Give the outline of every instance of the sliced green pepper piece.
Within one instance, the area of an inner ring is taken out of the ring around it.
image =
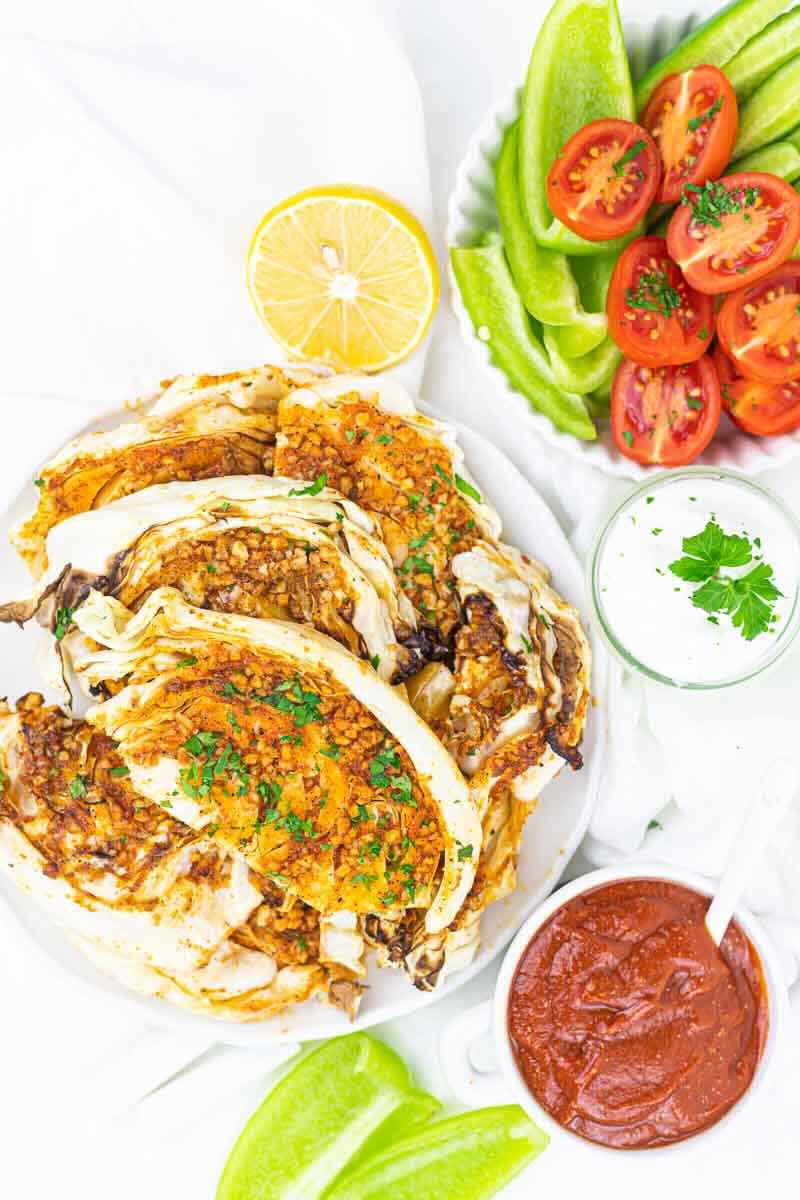
[[[800,177],[800,150],[791,141],[779,141],[766,146],[738,160],[728,169],[729,173],[736,172],[762,172],[774,174],[790,182]]]
[[[754,37],[749,40],[724,66],[724,71],[735,91],[740,102],[746,100],[773,72],[800,52],[800,5],[772,21]]]
[[[517,1175],[547,1147],[549,1139],[515,1104],[469,1112],[433,1124],[395,1144],[334,1187],[326,1200],[487,1200]]]
[[[571,270],[579,289],[580,296],[585,309],[592,314],[602,314],[607,328],[605,316],[606,298],[611,276],[618,256],[577,257],[570,260]],[[581,340],[574,337],[572,327],[551,327],[550,336],[560,355],[567,359],[580,357],[588,352],[583,347]]]
[[[637,112],[643,110],[651,94],[662,80],[673,73],[680,73],[703,64],[723,66],[750,40],[787,6],[784,0],[734,0],[730,4],[698,26],[671,51],[650,68],[636,84],[635,96]]]
[[[739,158],[781,138],[792,131],[800,122],[800,56],[786,63],[772,74],[755,91],[740,109],[738,134],[734,152],[735,157]]]
[[[364,1034],[354,1034],[326,1042],[298,1063],[273,1089],[252,1116],[233,1147],[219,1182],[215,1200],[318,1200],[352,1158],[367,1145],[380,1152],[402,1133],[406,1133],[439,1106],[431,1096],[429,1105],[421,1106],[405,1064],[388,1046]]]
[[[607,337],[601,344],[588,353],[579,358],[569,358],[562,355],[557,341],[552,337],[553,331],[548,327],[544,328],[544,342],[550,358],[551,365],[556,383],[565,389],[584,395],[601,388],[611,380],[622,358],[621,352],[611,338]]]
[[[584,440],[593,440],[597,434],[580,396],[562,390],[555,384],[546,351],[533,333],[529,317],[514,284],[499,235],[489,235],[484,245],[469,248],[453,247],[450,252],[453,271],[463,301],[473,323],[477,336],[487,343],[492,359],[504,372],[513,386],[528,399],[532,407],[547,415],[557,428]]]
[[[520,172],[524,210],[537,243],[574,255],[601,255],[618,251],[635,235],[606,242],[591,242],[579,237],[553,218],[546,200],[546,179],[550,167],[566,141],[585,124],[596,119],[612,117],[633,120],[635,115],[629,67],[615,0],[556,0],[544,21],[533,49],[521,103]]]
[[[521,205],[518,174],[518,122],[506,129],[496,169],[496,206],[506,254],[516,284],[526,308],[539,322],[567,327],[573,345],[582,347],[573,353],[585,354],[604,339],[607,324],[604,314],[585,312],[580,302],[580,295],[566,256],[557,251],[538,246],[530,230]]]

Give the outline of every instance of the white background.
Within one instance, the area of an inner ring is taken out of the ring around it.
[[[242,1085],[207,1082],[216,1065],[208,1063],[176,1100],[108,1123],[114,1094],[104,1073],[93,1086],[94,1074],[131,1043],[140,1026],[127,1012],[102,1009],[46,964],[29,957],[21,964],[0,957],[0,1011],[2,1015],[2,1090],[0,1094],[0,1169],[4,1195],[30,1200],[141,1196],[161,1200],[210,1200],[227,1147],[265,1089],[262,1079]],[[441,252],[446,200],[456,166],[469,135],[485,111],[524,71],[536,21],[534,0],[397,0],[393,8],[419,81],[426,113],[434,204],[434,236]],[[611,1156],[601,1166],[570,1153],[569,1141],[556,1143],[504,1195],[519,1198],[557,1192],[568,1197],[590,1194],[636,1200],[645,1189],[649,1197],[740,1197],[777,1194],[794,1166],[795,1190],[800,1068],[800,1012],[795,1006],[792,1026],[770,1095],[757,1105],[746,1125],[714,1144],[713,1150],[649,1164],[646,1156]],[[475,374],[472,359],[462,350],[452,317],[444,304],[437,320],[423,391],[440,406],[490,435],[559,508],[549,481],[561,469],[556,457],[507,422]],[[438,1034],[451,1014],[491,993],[492,971],[449,1000],[380,1030],[411,1062],[420,1083],[445,1097],[436,1061]],[[245,1059],[249,1073],[256,1052],[239,1051]]]

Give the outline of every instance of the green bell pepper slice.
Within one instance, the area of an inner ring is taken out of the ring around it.
[[[779,141],[770,144],[738,160],[731,165],[727,172],[762,172],[774,174],[790,182],[800,177],[800,149],[790,141]]]
[[[589,313],[602,315],[607,330],[607,320],[605,314],[606,300],[610,279],[618,257],[614,255],[576,258],[570,260],[571,270],[579,289],[579,293],[584,307]],[[555,327],[550,328],[550,337],[556,348],[559,355],[567,359],[578,358],[587,353],[580,340],[574,337],[572,327]]]
[[[512,385],[528,400],[532,407],[549,417],[555,427],[584,440],[594,440],[596,431],[580,396],[561,389],[556,385],[546,352],[534,334],[529,316],[516,289],[504,252],[500,235],[487,235],[485,244],[473,247],[452,247],[450,253],[453,273],[466,309],[471,319],[477,336],[487,344],[492,360],[506,375]]]
[[[767,78],[740,108],[738,134],[734,152],[735,157],[739,158],[781,138],[792,131],[800,122],[800,55],[786,63]]]
[[[591,242],[576,235],[554,219],[547,204],[546,179],[550,167],[565,142],[586,123],[605,116],[633,120],[635,116],[630,71],[615,0],[556,0],[545,18],[533,49],[522,98],[519,164],[524,210],[537,243],[573,255],[601,255],[621,250],[634,234],[606,242]]]
[[[732,85],[740,102],[746,100],[773,72],[800,52],[800,5],[772,21],[755,36],[748,41],[724,66],[724,72]]]
[[[603,340],[607,325],[605,314],[585,312],[580,301],[580,295],[567,258],[564,254],[538,245],[532,235],[522,208],[519,187],[518,156],[518,121],[506,130],[496,168],[496,205],[504,247],[515,283],[527,310],[541,323],[566,327],[576,355],[586,353]]]
[[[430,1125],[418,1133],[399,1141],[346,1177],[331,1190],[326,1200],[487,1200],[514,1178],[547,1147],[550,1138],[536,1126],[516,1104],[468,1112]]]
[[[249,1120],[230,1153],[217,1187],[216,1200],[319,1200],[355,1156],[361,1164],[366,1147],[372,1154],[381,1152],[441,1108],[437,1100],[415,1090],[406,1065],[388,1046],[364,1034],[353,1034],[325,1042],[301,1061],[275,1086]]]
[[[735,0],[697,27],[671,51],[651,67],[636,84],[635,97],[637,111],[641,112],[655,88],[669,75],[705,64],[722,67],[774,18],[780,14],[786,6],[786,0]]]
[[[549,355],[551,365],[556,383],[564,389],[584,395],[602,388],[611,382],[623,355],[612,339],[608,337],[598,346],[588,353],[578,358],[567,358],[562,355],[558,343],[552,336],[554,331],[548,327],[544,327],[544,343]]]

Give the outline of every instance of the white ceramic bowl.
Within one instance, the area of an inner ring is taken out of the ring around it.
[[[483,232],[498,228],[494,197],[494,169],[505,129],[518,117],[521,87],[515,87],[488,113],[473,135],[457,171],[454,189],[448,203],[447,246],[472,245]],[[557,430],[546,416],[531,409],[528,400],[512,387],[504,372],[492,363],[488,346],[477,337],[470,318],[462,302],[452,269],[448,267],[451,302],[463,337],[507,405],[516,412],[520,423],[534,430],[543,439],[571,457],[616,476],[643,479],[660,468],[638,465],[621,454],[614,444],[607,422],[600,422],[597,442],[584,442]],[[654,21],[651,7],[643,0],[620,0],[625,36],[634,76],[640,75],[648,63],[660,56],[718,5],[676,0],[658,6],[659,16]],[[756,438],[744,433],[723,413],[720,427],[709,447],[696,461],[698,465],[733,468],[750,475],[780,466],[800,455],[800,431],[773,438]],[[547,2],[541,5],[544,16]]]
[[[632,879],[664,879],[708,896],[713,892],[707,879],[676,867],[638,861],[628,866],[600,869],[585,875],[553,892],[522,925],[503,959],[492,1000],[460,1014],[445,1030],[440,1045],[440,1065],[449,1086],[460,1101],[471,1106],[516,1101],[553,1140],[562,1142],[571,1154],[590,1155],[594,1157],[634,1153],[592,1143],[559,1125],[532,1095],[516,1065],[507,1030],[507,1012],[509,993],[517,967],[535,933],[559,908],[578,895],[607,884]],[[734,916],[758,953],[762,965],[768,1005],[768,1029],[764,1048],[749,1088],[722,1119],[692,1137],[664,1146],[634,1152],[650,1161],[654,1158],[691,1153],[728,1130],[734,1122],[740,1123],[768,1081],[787,1022],[788,991],[777,954],[758,920],[746,909],[738,907]],[[493,1045],[487,1047],[486,1036],[490,1035]]]

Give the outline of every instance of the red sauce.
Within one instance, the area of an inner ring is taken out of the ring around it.
[[[534,1097],[563,1127],[591,1141],[619,1149],[652,1148],[684,1139],[716,1123],[735,1103],[750,1085],[765,1043],[768,1021],[765,987],[757,953],[737,923],[733,921],[718,949],[703,925],[709,899],[676,883],[638,878],[601,886],[568,901],[537,931],[520,960],[509,995],[508,1030],[516,1063]]]

